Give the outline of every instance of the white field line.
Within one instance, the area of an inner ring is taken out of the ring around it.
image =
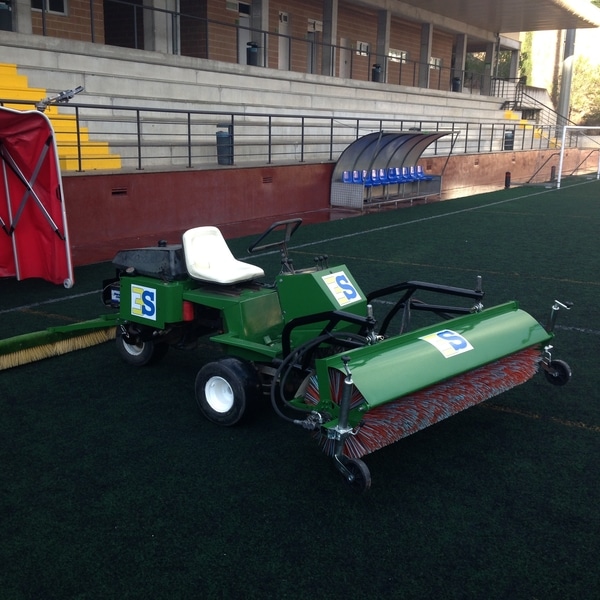
[[[504,204],[556,191],[556,188],[546,189],[516,197],[495,202],[449,212],[404,222],[382,226],[374,228],[333,237],[288,247],[290,250],[303,248],[307,247],[363,235],[367,235],[387,230],[421,223],[437,219],[450,217],[461,214]],[[100,289],[75,295],[52,299],[8,309],[4,309],[0,310],[0,315],[41,306],[66,300],[74,299],[100,293]],[[266,256],[278,253],[278,250],[253,255],[257,257]],[[586,185],[589,181],[578,183],[573,186]],[[247,256],[239,260],[248,260]]]

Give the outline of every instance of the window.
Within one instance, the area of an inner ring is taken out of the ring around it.
[[[441,70],[442,66],[442,59],[440,58],[431,57],[430,60],[430,69],[437,70]]]
[[[370,52],[370,46],[369,44],[365,42],[357,41],[356,46],[356,54],[360,56],[368,56]]]
[[[392,62],[405,64],[408,60],[408,52],[406,51],[394,49],[390,48],[388,52],[388,57],[391,63]]]
[[[52,12],[62,14],[66,14],[66,0],[31,0],[31,5],[32,9],[42,10],[43,5],[46,12]]]

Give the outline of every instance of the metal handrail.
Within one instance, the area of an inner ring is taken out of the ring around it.
[[[576,125],[578,124],[568,118],[561,115],[553,108],[543,103],[523,90],[521,93],[521,106],[528,108],[536,109],[540,111],[540,114],[544,115],[544,120],[539,124],[544,125],[554,124],[565,125]]]
[[[146,169],[201,168],[222,164],[215,132],[225,130],[230,136],[230,160],[224,164],[250,165],[255,164],[281,164],[335,161],[348,145],[361,136],[374,131],[446,131],[453,134],[441,139],[425,151],[424,156],[447,156],[450,151],[454,154],[480,154],[503,151],[556,149],[555,140],[560,138],[558,128],[506,123],[453,122],[386,118],[352,118],[295,114],[214,111],[151,107],[71,103],[59,106],[61,117],[72,114],[75,137],[58,139],[59,152],[77,157],[79,171],[85,170],[86,142],[79,133],[85,130],[91,140],[108,142],[111,152],[120,155],[123,169],[140,170]],[[0,105],[20,106],[24,109],[35,108],[35,102],[28,100],[0,99]],[[567,139],[570,145],[577,145],[577,135]]]

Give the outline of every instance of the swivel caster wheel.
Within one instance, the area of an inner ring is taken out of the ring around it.
[[[552,360],[544,372],[546,379],[552,384],[558,386],[563,386],[572,378],[572,372],[570,366],[565,362],[561,360]]]
[[[366,464],[361,460],[347,457],[342,455],[338,460],[347,472],[342,472],[344,479],[352,490],[359,493],[363,493],[369,490],[371,485],[371,477],[370,472]]]

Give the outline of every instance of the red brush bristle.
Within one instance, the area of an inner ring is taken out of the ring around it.
[[[461,411],[502,393],[531,379],[537,371],[540,355],[539,349],[534,347],[527,349],[451,379],[429,387],[412,394],[374,408],[364,414],[363,420],[355,435],[349,436],[346,440],[343,453],[349,457],[358,458],[384,447]],[[338,404],[341,397],[341,382],[344,376],[338,372],[332,371],[335,375],[330,382],[332,398]],[[313,378],[306,395],[307,403],[317,405],[319,397],[317,380]],[[335,442],[319,432],[317,436],[324,452],[332,456],[335,448]],[[353,407],[357,405],[364,399],[355,388],[352,400]]]

